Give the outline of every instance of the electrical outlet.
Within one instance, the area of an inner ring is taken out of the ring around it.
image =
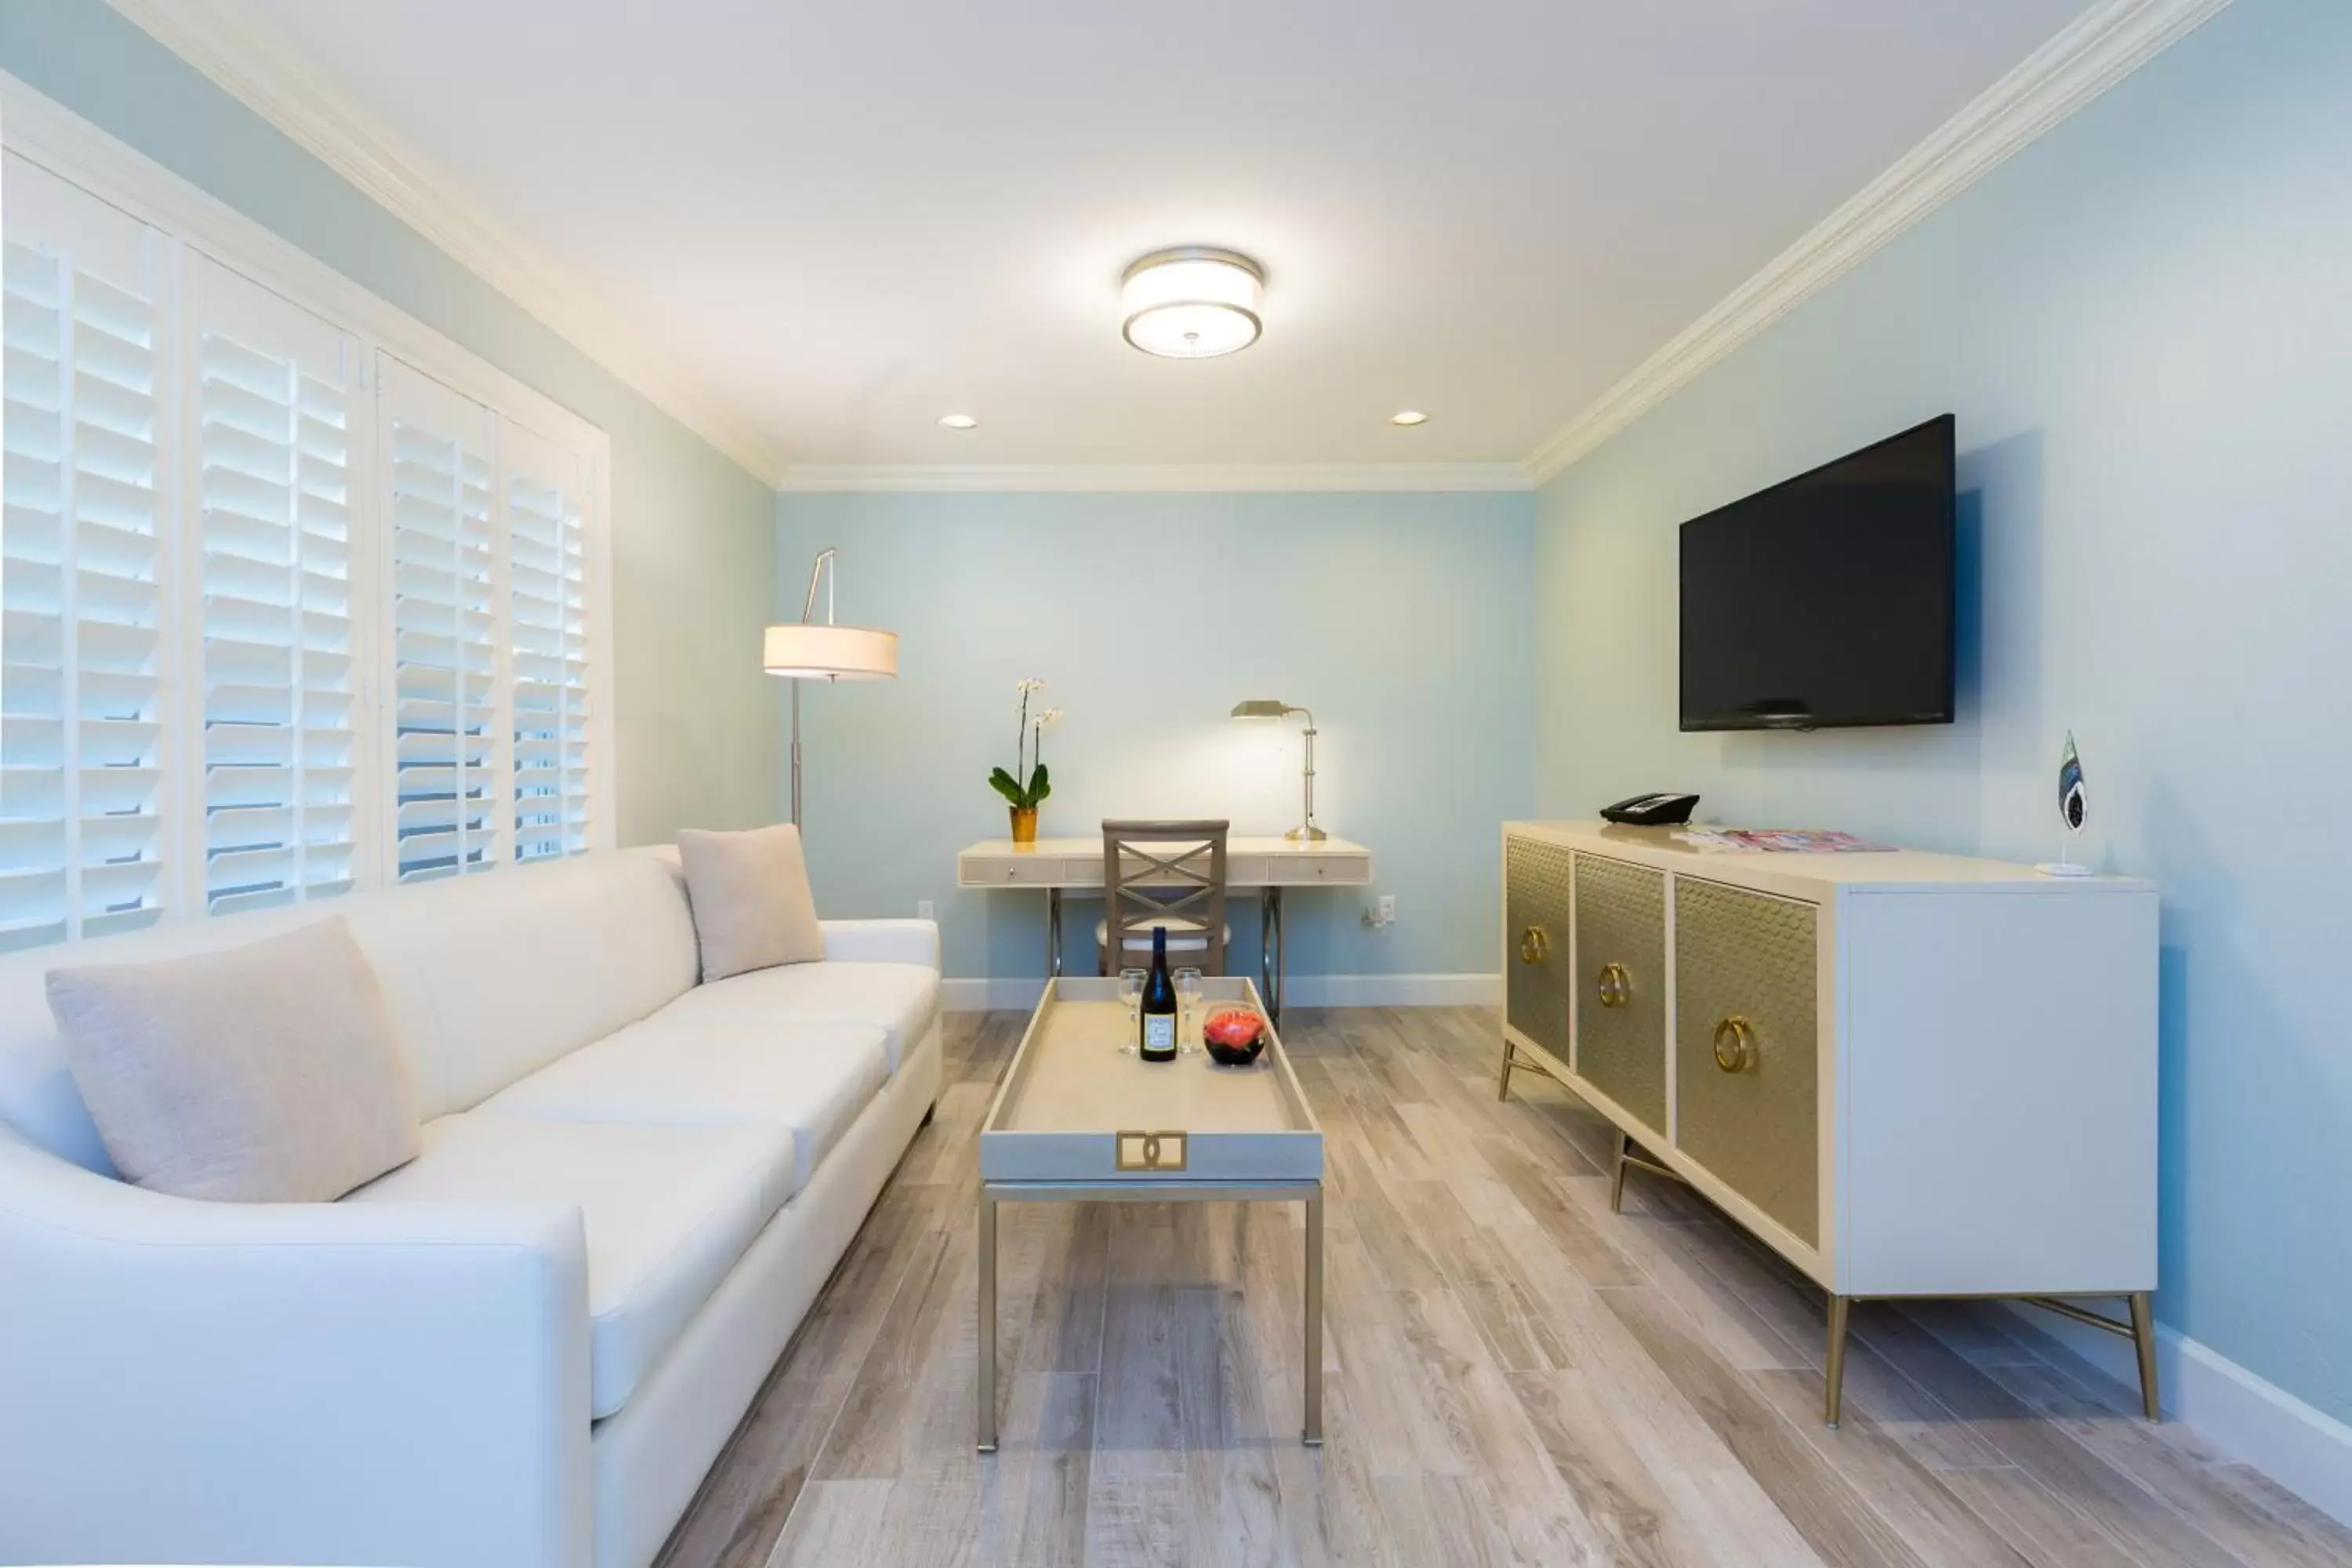
[[[935,905],[933,900],[922,900],[917,901],[916,910],[917,918],[926,920],[935,919]]]
[[[1396,898],[1392,895],[1381,895],[1378,900],[1378,921],[1381,925],[1385,926],[1393,922],[1396,919]]]

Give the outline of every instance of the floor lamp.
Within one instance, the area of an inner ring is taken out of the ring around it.
[[[826,547],[814,559],[800,622],[765,627],[762,665],[767,674],[792,679],[790,784],[791,821],[798,826],[803,814],[800,681],[821,679],[825,680],[893,679],[897,672],[897,635],[892,632],[835,625],[834,598],[835,548]],[[820,580],[824,583],[827,616],[824,623],[814,623],[813,616]]]

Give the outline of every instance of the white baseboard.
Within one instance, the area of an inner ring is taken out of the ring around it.
[[[1292,1007],[1497,1005],[1501,996],[1500,975],[1474,973],[1295,975],[1286,978],[1284,1004]],[[1024,1010],[1035,1006],[1044,981],[1036,977],[949,978],[941,982],[941,1004],[947,1011]]]
[[[2231,1458],[2251,1465],[2331,1517],[2352,1526],[2352,1428],[2201,1343],[2161,1324],[2158,1326],[2158,1375],[2166,1416],[2182,1421]],[[2138,1384],[2135,1355],[2128,1341],[2021,1304],[2001,1302],[2025,1332],[2053,1342],[2129,1388]]]

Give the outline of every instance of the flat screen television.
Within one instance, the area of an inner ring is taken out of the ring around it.
[[[1948,723],[1954,720],[1955,420],[1948,414],[1684,524],[1680,531],[1680,729],[1685,731]]]

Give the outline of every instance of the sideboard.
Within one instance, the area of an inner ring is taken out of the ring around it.
[[[1630,1169],[1686,1183],[1828,1292],[1824,1419],[1839,1421],[1848,1309],[1855,1300],[1925,1297],[2021,1298],[2135,1341],[2147,1415],[2158,1415],[2148,1298],[2157,1275],[2158,894],[2150,883],[2120,878],[2051,879],[2024,865],[1916,852],[1814,854],[1699,850],[1669,829],[1549,822],[1505,824],[1502,837],[1506,993],[1499,1093],[1518,1069],[1552,1077],[1615,1124],[1614,1208]],[[2122,1318],[2084,1302],[2121,1299]]]

